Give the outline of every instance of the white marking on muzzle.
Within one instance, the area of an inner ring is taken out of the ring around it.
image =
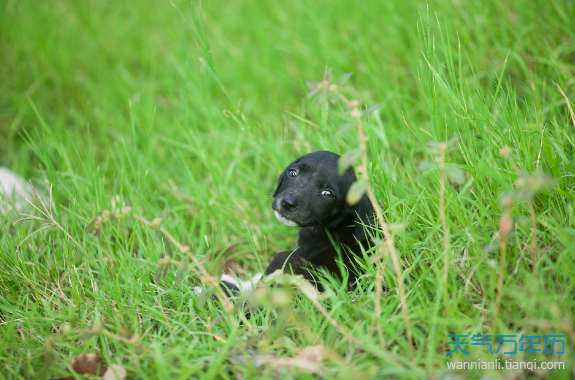
[[[297,227],[299,227],[299,225],[295,222],[284,217],[277,211],[274,211],[277,218],[280,222],[288,226]]]

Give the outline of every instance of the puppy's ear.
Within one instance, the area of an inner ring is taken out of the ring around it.
[[[284,179],[287,174],[287,170],[284,170],[280,176],[278,180],[278,184],[276,189],[273,194],[274,199],[278,194],[282,185],[282,183]]]
[[[354,206],[352,212],[354,213],[355,229],[355,235],[357,240],[361,241],[365,241],[369,240],[370,234],[375,235],[375,231],[372,229],[377,227],[375,211],[367,195],[368,194],[364,194],[360,200],[357,205]]]

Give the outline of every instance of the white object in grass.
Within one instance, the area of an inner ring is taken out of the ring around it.
[[[223,281],[232,284],[240,289],[241,292],[248,292],[254,290],[258,283],[263,277],[263,273],[259,273],[255,275],[250,279],[243,281],[235,278],[235,277],[225,274],[220,277],[220,281]],[[203,287],[191,287],[192,292],[197,296],[200,296],[203,290]]]
[[[31,187],[24,179],[5,167],[0,167],[0,212],[3,214],[7,214],[13,208],[19,212],[23,210],[25,203],[25,198],[21,195],[28,196],[31,194]]]
[[[262,272],[254,275],[250,280],[243,281],[232,276],[225,274],[221,275],[220,281],[224,281],[232,284],[238,287],[240,291],[245,292],[252,291],[263,276]]]

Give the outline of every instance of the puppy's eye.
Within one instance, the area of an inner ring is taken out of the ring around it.
[[[292,169],[288,172],[289,177],[293,178],[297,176],[298,174],[296,170]]]
[[[323,190],[321,193],[321,195],[329,199],[331,199],[335,198],[335,196],[331,191],[327,190]]]

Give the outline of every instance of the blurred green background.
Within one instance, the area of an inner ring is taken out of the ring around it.
[[[0,3],[0,164],[29,179],[46,195],[51,183],[60,223],[89,254],[85,256],[56,228],[33,235],[19,251],[15,247],[40,225],[21,223],[2,235],[0,272],[5,299],[0,311],[7,338],[0,342],[3,349],[23,348],[1,357],[11,371],[29,378],[41,373],[45,338],[74,315],[89,327],[95,320],[81,311],[98,309],[96,320],[108,321],[110,330],[124,325],[141,334],[151,325],[155,328],[143,344],[151,350],[141,355],[119,346],[104,347],[96,337],[79,347],[73,340],[60,343],[62,359],[95,347],[133,362],[127,366],[134,378],[204,376],[208,378],[236,377],[235,367],[226,363],[217,341],[165,330],[164,317],[145,308],[154,304],[156,265],[167,245],[151,228],[121,220],[95,237],[85,230],[94,218],[120,200],[148,219],[163,217],[164,226],[177,240],[190,244],[199,259],[218,254],[235,260],[235,272],[243,276],[254,273],[278,251],[292,248],[297,232],[279,223],[271,211],[271,194],[282,169],[301,154],[323,149],[341,153],[358,146],[354,132],[336,136],[345,107],[323,105],[306,99],[308,80],[321,80],[329,66],[337,76],[352,70],[350,94],[368,105],[381,102],[384,106],[367,121],[373,186],[389,223],[409,226],[397,234],[419,352],[412,366],[402,367],[362,352],[346,363],[334,356],[325,364],[336,378],[360,371],[364,377],[380,377],[390,365],[395,375],[419,377],[424,373],[442,373],[445,358],[434,351],[447,332],[480,332],[491,324],[498,261],[497,238],[501,192],[512,190],[518,175],[499,152],[506,145],[513,150],[511,162],[529,174],[541,169],[557,179],[556,190],[536,197],[540,277],[533,281],[527,245],[531,235],[527,202],[520,203],[513,214],[516,223],[510,240],[500,330],[537,332],[539,328],[575,337],[572,324],[574,280],[575,125],[557,82],[573,105],[575,97],[575,1],[567,0],[304,1],[212,0],[201,3],[201,15],[222,90],[201,60],[202,56],[189,24],[194,25],[187,1],[148,1],[5,1]],[[464,184],[449,183],[446,196],[454,268],[449,282],[453,298],[440,300],[437,291],[442,264],[443,233],[438,212],[438,173],[417,171],[418,164],[433,157],[424,143],[449,139],[458,135],[457,149],[447,159],[466,171]],[[385,315],[365,317],[361,310],[373,310],[373,288],[357,306],[333,306],[333,317],[367,340],[363,318],[378,318],[390,340],[383,346],[399,356],[408,353],[394,291],[388,293]],[[186,323],[212,314],[181,314],[184,290],[199,280],[192,275],[174,289],[181,295],[158,294],[162,303],[168,297],[167,318]],[[344,356],[348,348],[316,310],[310,327],[319,340]],[[76,268],[93,268],[101,274],[97,281],[86,272],[73,284],[67,284]],[[176,274],[171,272],[156,285],[169,290]],[[236,345],[238,326],[230,323],[227,339]],[[292,338],[298,345],[314,344],[307,334]],[[51,370],[62,375],[66,360],[60,359]],[[394,284],[394,274],[389,263],[385,281]],[[570,378],[574,363],[558,375]],[[106,298],[93,287],[94,280],[106,291]],[[119,312],[105,298],[126,306]],[[144,310],[150,317],[142,322],[136,315]],[[452,310],[446,319],[439,303]],[[13,212],[6,220],[8,226],[18,218]]]
[[[554,80],[570,91],[574,60],[573,1],[520,2],[472,1],[393,2],[293,1],[283,3],[244,1],[229,3],[210,1],[202,4],[203,17],[218,75],[230,95],[228,100],[198,60],[200,55],[190,29],[169,2],[151,2],[57,1],[46,3],[7,1],[1,16],[2,62],[0,104],[0,163],[29,178],[38,177],[37,170],[70,174],[68,179],[50,177],[50,182],[88,180],[96,166],[107,179],[106,192],[110,196],[111,184],[126,167],[124,149],[137,158],[138,170],[123,174],[138,185],[137,190],[157,192],[170,178],[178,185],[188,185],[183,170],[217,194],[239,192],[241,199],[257,199],[269,194],[278,173],[293,157],[321,148],[342,152],[351,142],[333,136],[338,125],[305,100],[304,81],[321,79],[328,65],[337,73],[354,71],[353,84],[366,103],[386,103],[381,115],[386,135],[385,148],[401,163],[424,151],[421,142],[451,138],[459,128],[456,115],[440,102],[430,101],[429,73],[423,54],[434,52],[428,59],[439,72],[447,73],[447,59],[462,58],[448,78],[469,86],[480,86],[485,98],[497,92],[499,76],[512,89],[529,135],[546,126],[558,115],[566,120],[565,102],[554,86]],[[241,111],[250,127],[243,131],[224,111]],[[191,23],[187,2],[174,3]],[[316,126],[305,124],[288,112],[313,120]],[[65,183],[55,192],[74,192]],[[232,210],[250,218],[248,209]],[[147,168],[162,168],[143,177]],[[424,32],[436,33],[422,42]],[[224,206],[241,207],[223,199]],[[437,33],[439,23],[443,23],[442,34]],[[483,119],[472,127],[481,129]],[[534,148],[529,161],[539,152]],[[264,186],[253,186],[254,179]]]

